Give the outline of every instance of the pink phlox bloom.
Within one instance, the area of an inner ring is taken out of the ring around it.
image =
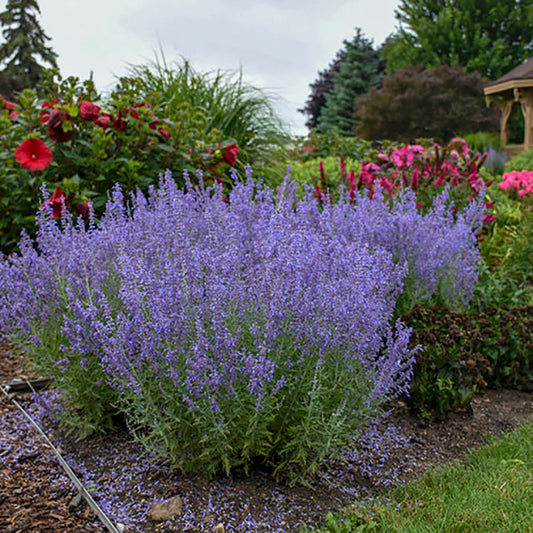
[[[456,148],[461,154],[466,156],[468,153],[468,145],[465,139],[457,137],[455,137],[451,140],[451,144],[457,145],[456,146]]]
[[[395,165],[401,168],[409,167],[412,163],[414,158],[414,154],[410,152],[408,144],[402,147],[395,150],[392,154],[392,159]]]
[[[422,157],[426,155],[426,151],[424,147],[420,145],[411,145],[409,146],[409,150],[415,157],[416,158],[421,159]]]
[[[380,166],[372,162],[366,164],[366,170],[372,173],[379,173],[381,169]]]

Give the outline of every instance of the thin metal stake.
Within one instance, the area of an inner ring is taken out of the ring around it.
[[[30,423],[39,433],[56,456],[67,475],[90,507],[94,510],[105,527],[112,533],[121,533],[105,514],[95,501],[68,464],[63,458],[60,453],[47,436],[33,419],[26,411],[13,397],[8,394],[3,386],[0,387],[2,391],[8,398],[22,413]]]

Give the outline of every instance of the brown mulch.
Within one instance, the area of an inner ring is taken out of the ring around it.
[[[0,407],[2,414],[0,425],[0,531],[8,533],[23,532],[101,532],[106,530],[98,521],[93,511],[84,503],[71,506],[77,492],[61,469],[55,457],[42,441],[36,431],[27,424],[20,413],[4,394],[0,393]],[[391,420],[401,433],[410,437],[409,455],[416,459],[409,467],[403,469],[403,477],[417,476],[430,466],[450,463],[461,459],[466,451],[485,443],[489,435],[500,436],[527,421],[533,420],[533,394],[509,390],[490,390],[474,399],[471,412],[456,412],[444,422],[430,422],[412,413],[400,402],[392,409]],[[228,484],[228,491],[233,499],[238,491],[243,503],[267,501],[273,492],[279,495],[272,506],[272,513],[278,513],[284,506],[303,505],[302,512],[324,517],[327,511],[349,501],[348,496],[343,499],[322,489],[312,490],[301,487],[290,489],[277,486],[265,476],[259,474],[254,481],[239,479]],[[115,455],[116,446],[129,446],[121,435],[98,437],[78,443],[66,441],[64,450],[71,452],[78,446],[79,455],[89,467],[102,469],[102,459],[108,460],[110,473],[99,472],[100,479],[110,479],[111,473],[121,469],[120,460],[129,454]],[[186,498],[187,491],[214,491],[213,484],[187,478],[165,480],[155,469],[150,482],[157,483],[159,496],[168,496],[177,492]],[[0,384],[8,383],[14,378],[26,378],[21,361],[4,347],[0,346]],[[147,520],[135,527],[128,527],[126,531],[154,532],[183,531],[177,526],[157,524]],[[222,515],[213,522],[206,521],[206,528],[186,529],[192,531],[213,531],[213,523],[225,522]],[[141,494],[143,501],[154,497],[149,494]],[[91,462],[91,455],[98,456],[98,461]],[[198,504],[196,511],[207,512]],[[317,502],[321,502],[322,506],[317,513]],[[126,492],[135,492],[133,488],[125,488]],[[264,531],[252,527],[249,531]],[[222,484],[217,484],[217,490],[221,490]],[[99,451],[94,454],[92,446]]]
[[[35,429],[28,424],[19,410],[4,394],[0,392],[0,409],[2,413],[0,424],[0,531],[7,533],[53,532],[54,533],[93,532],[97,533],[107,531],[99,522],[92,509],[83,502],[75,507],[69,505],[77,495],[77,491],[61,468],[55,456],[43,441]],[[4,347],[0,346],[0,384],[6,384],[15,379],[23,379],[27,377],[20,360]]]

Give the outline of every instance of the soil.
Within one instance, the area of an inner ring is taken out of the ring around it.
[[[143,456],[138,444],[132,442],[125,431],[91,437],[82,441],[65,437],[52,423],[45,427],[48,435],[120,531],[145,533],[179,531],[296,531],[305,526],[311,529],[321,526],[327,512],[337,510],[357,499],[363,499],[403,480],[415,477],[431,467],[461,460],[466,452],[485,443],[490,436],[499,436],[533,419],[533,394],[510,390],[489,390],[474,399],[471,410],[454,413],[446,421],[430,422],[413,413],[401,401],[393,404],[388,418],[365,439],[359,441],[354,452],[347,455],[345,462],[325,465],[324,474],[308,486],[290,487],[275,483],[266,472],[256,471],[247,476],[236,474],[231,477],[208,482],[199,477],[171,473],[164,465]],[[0,393],[0,527],[1,532],[105,532],[92,510],[83,502],[75,506],[77,491],[62,470],[55,456],[6,395]],[[0,345],[0,384],[28,377],[21,360]],[[174,497],[178,504],[174,518],[155,521],[148,517],[153,504]],[[19,400],[26,408],[35,410],[31,397],[19,396]]]

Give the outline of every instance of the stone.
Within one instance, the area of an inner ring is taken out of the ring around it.
[[[81,492],[78,492],[72,499],[69,503],[68,506],[70,508],[75,508],[79,506],[82,501],[82,499],[83,497]]]
[[[155,503],[152,507],[149,513],[150,518],[155,521],[165,521],[171,519],[172,517],[181,513],[183,508],[183,504],[182,500],[180,496],[176,496],[171,498],[164,501]]]

